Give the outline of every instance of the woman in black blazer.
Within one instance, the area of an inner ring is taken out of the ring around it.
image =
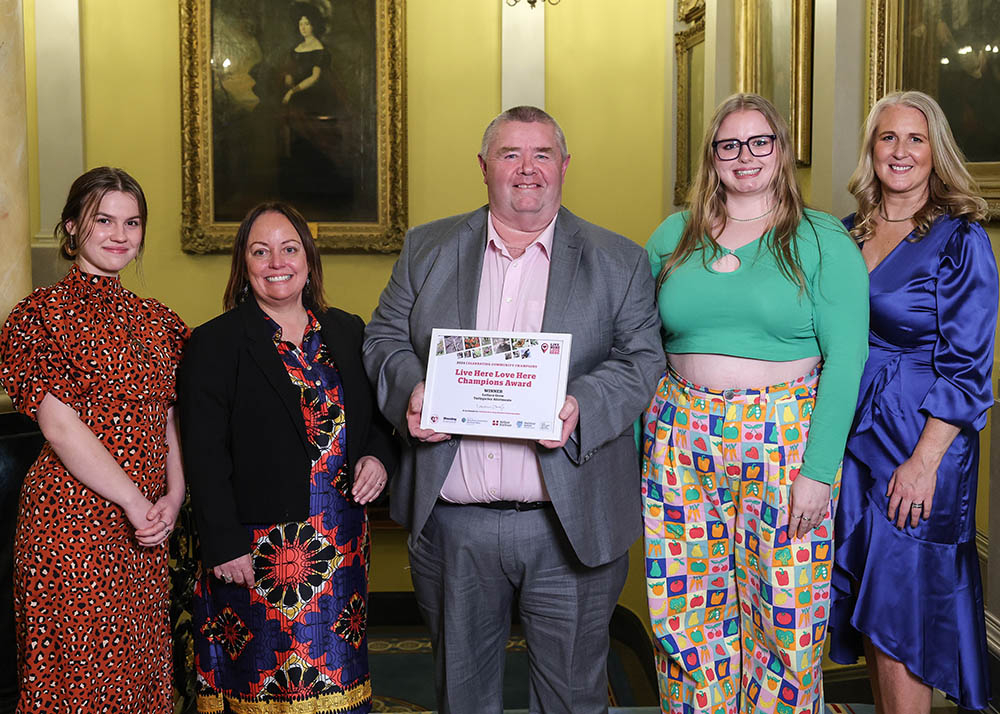
[[[397,458],[389,428],[379,414],[361,362],[364,322],[358,317],[324,305],[320,256],[304,219],[296,210],[282,203],[264,203],[251,210],[237,232],[225,302],[227,312],[193,331],[179,374],[179,405],[185,466],[202,547],[203,573],[195,589],[194,619],[199,712],[220,712],[253,703],[256,711],[285,711],[291,701],[303,711],[369,712],[372,705],[365,636],[369,542],[365,505],[381,493]]]

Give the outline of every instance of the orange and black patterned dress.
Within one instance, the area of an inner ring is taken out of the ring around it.
[[[14,599],[20,686],[18,712],[166,714],[173,711],[167,544],[145,549],[136,543],[133,529],[122,508],[96,494],[69,473],[47,443],[23,482],[14,545]],[[142,299],[123,288],[117,278],[88,274],[73,266],[63,281],[35,291],[13,309],[0,335],[0,378],[18,410],[33,418],[47,392],[73,408],[152,503],[166,492],[167,412],[175,400],[175,369],[189,331],[177,315],[154,299]]]

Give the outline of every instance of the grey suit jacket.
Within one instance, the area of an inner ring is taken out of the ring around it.
[[[553,450],[537,447],[543,478],[561,524],[580,560],[589,567],[607,563],[624,553],[641,532],[640,470],[633,435],[633,422],[647,405],[666,362],[659,336],[660,323],[654,299],[654,285],[646,253],[630,240],[587,222],[562,207],[556,220],[542,330],[573,334],[568,390],[580,403],[579,427],[562,449]],[[376,387],[379,407],[401,434],[408,434],[405,416],[409,397],[416,384],[424,379],[432,328],[475,329],[480,279],[487,237],[487,207],[471,213],[442,219],[411,229],[367,329],[363,351],[366,370]],[[459,436],[431,445],[411,440],[392,484],[390,502],[392,518],[408,529],[413,540],[419,535],[436,501],[457,451]]]

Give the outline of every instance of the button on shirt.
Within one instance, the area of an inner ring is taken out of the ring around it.
[[[545,303],[554,230],[555,218],[517,259],[512,257],[496,230],[490,213],[487,222],[488,234],[478,295],[476,329],[525,332],[541,332]],[[441,498],[450,502],[469,503],[504,500],[524,502],[550,500],[543,481],[534,442],[508,439],[500,440],[466,436],[460,440],[457,454],[440,493]]]

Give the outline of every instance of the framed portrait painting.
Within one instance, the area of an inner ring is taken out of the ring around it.
[[[797,165],[806,166],[811,163],[811,133],[813,33],[813,0],[737,0],[739,33],[738,84],[740,91],[757,93],[769,99],[782,114],[788,123],[795,152]]]
[[[296,207],[314,227],[322,250],[387,252],[399,249],[406,228],[404,39],[403,0],[181,0],[183,250],[196,253],[228,251],[238,224],[249,209],[263,200],[282,200]]]
[[[887,93],[899,90],[920,90],[934,97],[946,115],[956,141],[967,159],[967,166],[989,206],[991,221],[1000,219],[1000,48],[1000,0],[966,0],[962,2],[947,2],[943,0],[873,0],[870,8],[868,108]]]

